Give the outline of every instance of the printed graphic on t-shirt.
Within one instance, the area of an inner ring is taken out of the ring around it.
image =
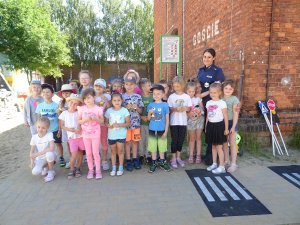
[[[57,119],[57,115],[56,110],[52,108],[53,109],[41,109],[41,115],[47,117],[50,121],[56,119]]]
[[[183,107],[184,105],[184,99],[178,99],[175,101],[176,107]]]
[[[84,131],[84,133],[89,135],[96,134],[97,130],[96,132],[98,126],[100,125],[95,121],[92,121],[82,124],[82,128]],[[94,118],[98,116],[95,113],[91,112],[83,112],[83,118]]]
[[[152,110],[154,110],[154,112],[152,116],[151,120],[157,121],[161,121],[163,117],[162,112],[162,108],[158,107],[160,108],[154,108],[153,106]]]
[[[208,115],[209,118],[213,118],[216,114],[216,109],[218,109],[218,105],[209,105],[207,109]]]

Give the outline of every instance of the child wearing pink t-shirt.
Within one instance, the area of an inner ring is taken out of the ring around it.
[[[89,170],[87,175],[87,179],[94,179],[94,164],[96,169],[95,175],[96,179],[102,179],[101,168],[101,161],[99,152],[100,140],[100,123],[103,123],[104,119],[103,118],[103,110],[95,104],[95,90],[92,88],[87,88],[82,93],[82,98],[85,105],[78,108],[78,123],[81,124],[83,141],[85,146],[86,154],[87,161]],[[93,162],[94,158],[94,163]]]

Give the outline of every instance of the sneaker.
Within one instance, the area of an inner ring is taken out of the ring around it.
[[[65,169],[70,169],[70,162],[67,162],[65,166]]]
[[[179,158],[177,158],[177,162],[181,167],[185,167],[185,165],[184,161]]]
[[[152,163],[152,164],[149,168],[148,172],[151,173],[155,172],[156,168],[157,168],[157,164],[156,163]]]
[[[102,176],[101,172],[96,172],[95,178],[98,179],[102,179]]]
[[[163,162],[164,163],[159,163],[160,168],[164,170],[164,171],[168,171],[167,172],[171,170],[170,166],[169,165],[165,159]]]
[[[46,176],[48,172],[48,167],[44,167],[41,173],[42,176]]]
[[[176,169],[178,168],[176,159],[172,160],[171,161],[171,166]]]
[[[102,161],[102,166],[104,171],[110,170],[109,169],[109,165],[108,161]]]
[[[44,179],[45,182],[49,182],[53,181],[56,174],[54,170],[49,170],[47,175]]]
[[[116,170],[114,170],[110,172],[110,176],[115,176],[116,174]]]
[[[127,160],[127,161],[126,165],[127,163],[126,168],[128,171],[133,171],[133,165],[131,160]]]
[[[135,158],[137,159],[134,159],[133,164],[134,164],[134,168],[137,169],[141,169],[141,166],[139,158]]]
[[[94,178],[94,174],[93,171],[89,171],[87,175],[87,179],[93,179]]]
[[[207,166],[207,171],[211,171],[217,168],[218,167],[216,163],[213,163],[213,164],[208,167]]]
[[[146,163],[149,165],[153,164],[152,163],[152,158],[150,156],[146,158]]]
[[[219,166],[219,167],[213,170],[212,169],[212,173],[216,174],[225,173],[226,171],[224,166]]]
[[[118,170],[117,172],[117,176],[122,176],[124,172],[123,170]]]
[[[229,168],[231,164],[230,165],[230,161],[226,161],[224,164],[225,169],[228,169]]]
[[[227,172],[230,172],[231,173],[236,171],[238,166],[235,164],[231,164],[229,168],[228,167]]]
[[[64,167],[66,164],[65,159],[62,157],[60,157],[59,160],[60,167]]]

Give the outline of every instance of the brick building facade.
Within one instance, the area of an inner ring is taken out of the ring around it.
[[[160,60],[160,34],[178,34],[181,38],[182,47],[181,52],[182,64],[181,74],[186,78],[197,76],[198,68],[202,66],[202,52],[210,46],[217,51],[216,64],[222,68],[226,77],[234,79],[240,84],[243,65],[244,63],[244,78],[242,87],[242,94],[243,110],[251,114],[257,114],[255,103],[259,100],[264,100],[269,97],[273,97],[279,108],[285,113],[286,119],[299,117],[300,112],[300,0],[217,0],[213,1],[195,0],[154,0],[154,77],[155,81],[159,80]],[[163,64],[162,69],[163,78],[170,80],[176,75],[176,66]],[[243,54],[244,61],[240,59]]]

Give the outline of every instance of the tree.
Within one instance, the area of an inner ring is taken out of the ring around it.
[[[103,38],[105,42],[107,58],[116,60],[118,65],[121,60],[134,61],[152,63],[153,57],[149,57],[153,48],[153,5],[147,1],[142,1],[140,6],[133,4],[131,0],[99,0],[99,4],[103,15],[101,19],[103,31]]]
[[[79,0],[66,0],[64,3],[60,0],[49,0],[52,10],[52,20],[59,26],[60,30],[66,34],[69,38],[68,42],[68,46],[71,52],[71,56],[73,63],[81,64],[81,68],[85,68],[96,61],[102,62],[106,59],[106,55],[104,49],[104,42],[101,34],[102,32],[100,21],[93,9],[93,5],[87,1]]]
[[[13,65],[17,69],[24,69],[29,73],[36,70],[45,75],[61,76],[61,72],[58,66],[61,65],[70,65],[69,51],[66,45],[67,41],[67,37],[61,33],[55,25],[51,22],[50,11],[50,7],[43,2],[36,0],[4,0],[0,2],[0,51],[8,56],[9,60],[9,64]]]

